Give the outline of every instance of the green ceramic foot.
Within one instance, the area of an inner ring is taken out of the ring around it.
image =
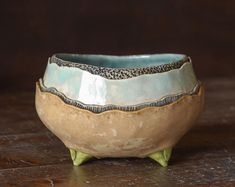
[[[73,161],[73,164],[76,166],[78,166],[92,158],[92,156],[82,152],[74,150],[75,149],[68,149],[70,150],[70,154]]]
[[[164,167],[168,166],[168,162],[171,156],[172,150],[172,148],[169,148],[162,151],[159,151],[149,155],[148,157],[149,157],[157,162],[162,166]]]

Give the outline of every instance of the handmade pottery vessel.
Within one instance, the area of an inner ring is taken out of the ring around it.
[[[194,73],[191,60],[186,55],[176,54],[162,54],[126,56],[90,55],[68,54],[54,54],[48,61],[47,67],[43,78],[36,83],[36,109],[39,116],[43,123],[69,148],[74,165],[79,165],[84,162],[93,157],[99,158],[106,157],[149,157],[160,163],[163,166],[167,166],[171,153],[172,148],[179,140],[192,126],[198,118],[202,110],[204,101],[204,89],[202,84],[197,79]]]

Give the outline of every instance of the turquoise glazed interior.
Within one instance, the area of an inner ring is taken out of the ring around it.
[[[155,66],[163,64],[168,64],[182,60],[186,58],[186,56],[181,54],[163,54],[143,55],[119,56],[103,55],[91,55],[71,54],[56,54],[55,57],[64,61],[72,62],[74,63],[78,63],[96,66],[102,67],[113,68],[141,68]]]
[[[174,54],[161,54],[147,55],[125,56],[88,55],[66,54],[56,54],[51,57],[48,62],[47,68],[42,81],[44,88],[53,89],[60,94],[71,100],[77,101],[85,105],[95,105],[104,106],[108,105],[125,106],[129,106],[138,105],[144,103],[149,103],[158,101],[170,96],[174,96],[192,93],[198,83],[194,73],[191,61],[186,55]]]

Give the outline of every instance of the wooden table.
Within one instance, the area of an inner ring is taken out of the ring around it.
[[[172,158],[169,167],[163,168],[156,163],[149,159],[140,159],[136,158],[126,159],[109,159],[93,160],[79,167],[73,167],[68,150],[65,147],[55,136],[46,129],[37,116],[34,106],[34,93],[23,92],[15,93],[4,92],[0,94],[0,186],[9,186],[13,185],[26,186],[103,186],[174,186],[178,185],[207,186],[235,186],[235,78],[225,78],[221,79],[216,79],[206,80],[206,103],[205,110],[201,118],[194,128],[178,143],[174,150]]]

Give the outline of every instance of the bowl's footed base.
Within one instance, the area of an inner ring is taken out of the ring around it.
[[[72,161],[73,161],[73,165],[78,166],[87,161],[91,159],[93,156],[90,155],[79,151],[73,149],[69,149]]]
[[[168,148],[161,151],[158,151],[147,156],[148,157],[154,160],[160,164],[160,165],[164,167],[168,166],[168,162],[171,156],[172,150],[172,148]],[[69,148],[70,153],[73,163],[73,165],[78,166],[89,160],[94,157],[90,155],[74,149]]]
[[[162,150],[164,151],[158,151],[147,156],[150,158],[154,160],[160,164],[160,165],[164,167],[168,166],[168,162],[171,156],[172,150],[172,148],[168,148],[166,149]]]

